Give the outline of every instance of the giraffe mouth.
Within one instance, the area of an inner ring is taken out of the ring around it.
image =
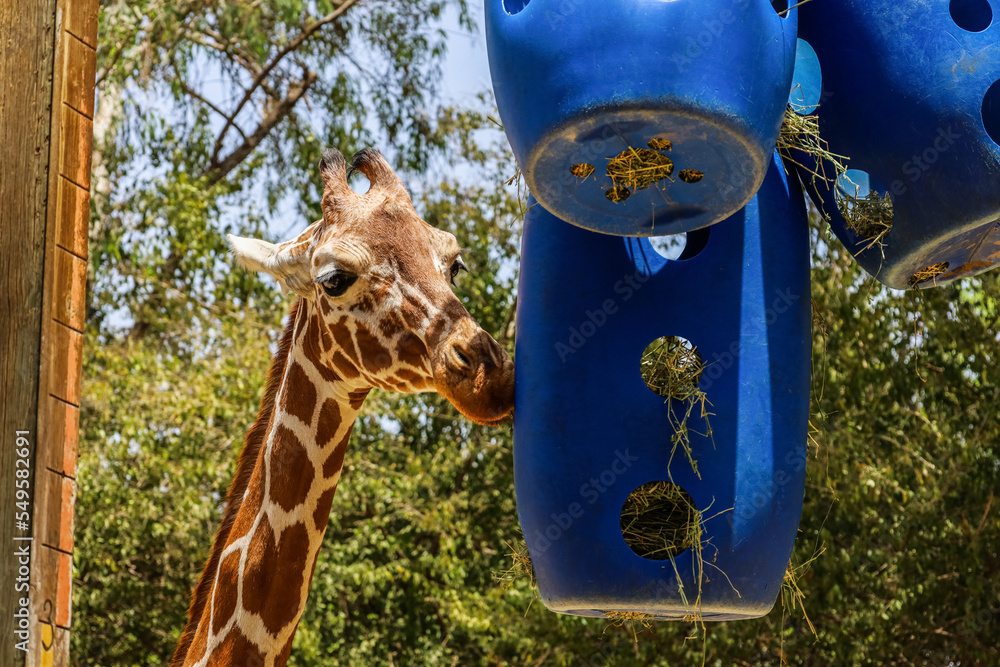
[[[509,412],[502,416],[496,418],[483,420],[477,419],[472,419],[478,424],[483,426],[494,427],[501,426],[513,422],[513,408]]]

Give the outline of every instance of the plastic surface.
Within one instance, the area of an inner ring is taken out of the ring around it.
[[[1000,125],[1000,93],[994,104],[987,92],[1000,81],[1000,5],[983,0],[901,2],[886,0],[839,0],[804,4],[800,10],[800,36],[816,50],[822,75],[823,100],[818,109],[821,132],[832,152],[850,157],[848,167],[865,172],[872,188],[882,195],[889,191],[893,206],[893,227],[881,244],[872,244],[849,229],[834,204],[830,188],[820,190],[835,233],[867,271],[887,286],[900,289],[940,285],[990,269],[1000,260],[1000,129],[991,137],[986,128]],[[913,277],[926,268],[947,262],[946,271],[919,283]],[[801,67],[796,74],[808,89],[818,88],[817,73]]]
[[[721,221],[745,205],[761,184],[775,143],[788,95],[794,59],[797,9],[781,19],[767,0],[701,0],[697,2],[669,2],[659,0],[486,0],[486,29],[491,73],[500,115],[530,191],[556,216],[577,225],[609,234],[647,236],[690,231]],[[631,148],[646,149],[651,138],[671,140],[673,149],[663,152],[674,162],[674,173],[616,203],[606,198],[613,181],[607,174],[607,161]],[[583,179],[569,171],[576,164],[592,164],[595,174]],[[700,182],[685,182],[679,174],[689,168],[703,173]]]
[[[545,605],[554,611],[586,615],[622,610],[644,612],[667,620],[699,612],[706,621],[749,618],[766,614],[776,599],[794,542],[803,500],[809,403],[810,339],[809,253],[804,203],[794,179],[791,191],[779,166],[772,163],[760,192],[744,210],[712,228],[689,234],[687,254],[704,248],[689,260],[668,261],[655,252],[648,240],[600,235],[562,222],[537,205],[530,209],[525,219],[517,323],[514,465],[519,516]],[[621,506],[632,491],[644,483],[671,479],[670,474],[704,512],[705,570],[700,608],[684,604],[679,594],[677,571],[690,602],[699,588],[691,549],[672,560],[650,560],[636,555],[624,541],[620,525]],[[688,423],[693,451],[703,478],[698,479],[681,453],[670,462],[672,430],[665,401],[646,387],[639,371],[640,356],[651,341],[665,335],[682,336],[696,345],[706,364],[700,386],[711,402],[713,442],[694,433],[707,430],[697,412]]]

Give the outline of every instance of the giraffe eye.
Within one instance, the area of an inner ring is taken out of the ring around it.
[[[325,293],[330,297],[338,297],[343,295],[357,279],[357,275],[341,271],[337,271],[322,278],[318,281],[321,285]]]
[[[455,260],[450,269],[450,281],[453,286],[455,283],[455,279],[459,272],[464,271],[468,272],[469,271],[463,260],[460,257]]]

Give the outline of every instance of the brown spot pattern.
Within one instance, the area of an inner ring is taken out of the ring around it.
[[[207,664],[212,667],[232,667],[237,665],[241,667],[263,667],[265,663],[265,656],[235,627],[213,653]]]
[[[374,301],[367,295],[363,295],[349,308],[353,312],[358,312],[371,313],[374,309]]]
[[[354,341],[347,326],[344,324],[345,320],[341,319],[337,324],[331,327],[332,332],[340,351],[357,366],[359,362],[358,354],[355,348]]]
[[[369,372],[377,373],[391,366],[392,362],[392,358],[389,352],[369,330],[360,323],[357,326],[355,337],[361,356],[362,361],[365,367]]]
[[[265,516],[248,549],[243,585],[243,606],[248,612],[260,615],[267,630],[275,635],[295,618],[300,606],[300,596],[309,554],[309,539],[305,524],[298,523],[286,528],[277,543],[269,522]]]
[[[226,543],[230,544],[246,535],[251,529],[262,505],[266,471],[261,465],[254,470],[248,485],[249,493],[243,500]]]
[[[395,376],[399,381],[404,382],[412,382],[421,379],[421,375],[417,373],[404,368],[401,368],[396,370]]]
[[[197,662],[203,657],[207,648],[208,632],[208,622],[202,622],[198,627],[197,632],[188,652],[186,662]]]
[[[380,329],[384,337],[389,338],[395,335],[404,329],[405,324],[399,314],[395,311],[389,311],[379,324]]]
[[[289,637],[284,647],[275,661],[275,664],[283,665],[287,663],[291,652],[295,635],[294,629],[292,633]]]
[[[418,336],[408,333],[402,335],[397,343],[397,358],[401,362],[416,368],[423,368],[425,361],[430,355],[425,344]]]
[[[342,379],[333,369],[328,367],[323,363],[320,345],[327,351],[333,347],[333,337],[318,324],[317,318],[313,317],[309,319],[303,343],[303,349],[306,357],[320,374],[325,382],[335,382]]]
[[[339,405],[332,399],[327,399],[321,408],[316,431],[316,443],[322,449],[328,442],[334,438],[341,423],[341,417]]]
[[[359,410],[370,392],[370,389],[360,389],[348,393],[350,407],[355,410]]]
[[[317,400],[316,388],[300,364],[293,361],[282,389],[281,406],[284,411],[298,418],[306,425],[310,425]]]
[[[420,305],[409,299],[405,299],[401,305],[400,312],[406,325],[406,329],[418,329],[427,315],[426,310]]]
[[[270,500],[286,511],[291,511],[306,500],[314,477],[314,470],[305,448],[292,431],[280,424],[276,430],[270,462]]]
[[[332,478],[336,473],[342,469],[347,446],[352,429],[349,430],[328,457],[324,463],[323,468],[323,474],[325,478]]]
[[[332,362],[345,378],[350,379],[357,378],[360,374],[355,365],[354,365],[338,350],[333,353]]]
[[[313,514],[314,521],[316,530],[322,530],[328,522],[333,500],[336,490],[336,485],[326,491],[320,496]]]
[[[230,620],[236,608],[238,595],[238,584],[240,551],[234,551],[221,563],[218,574],[214,596],[212,632],[218,634]]]

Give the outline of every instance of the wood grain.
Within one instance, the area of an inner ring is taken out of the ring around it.
[[[32,445],[36,442],[37,409],[45,234],[48,211],[50,137],[56,6],[55,0],[20,0],[16,2],[0,2],[0,122],[0,142],[5,156],[0,171],[0,324],[0,385],[4,392],[0,405],[0,507],[14,508],[15,497],[14,448],[15,430],[30,430]],[[12,585],[0,586],[0,637],[0,665],[23,666],[25,654],[14,647],[14,610],[19,596]],[[11,546],[15,535],[14,512],[0,512],[0,543]],[[6,555],[0,559],[0,581],[11,582],[16,578],[16,561]]]

